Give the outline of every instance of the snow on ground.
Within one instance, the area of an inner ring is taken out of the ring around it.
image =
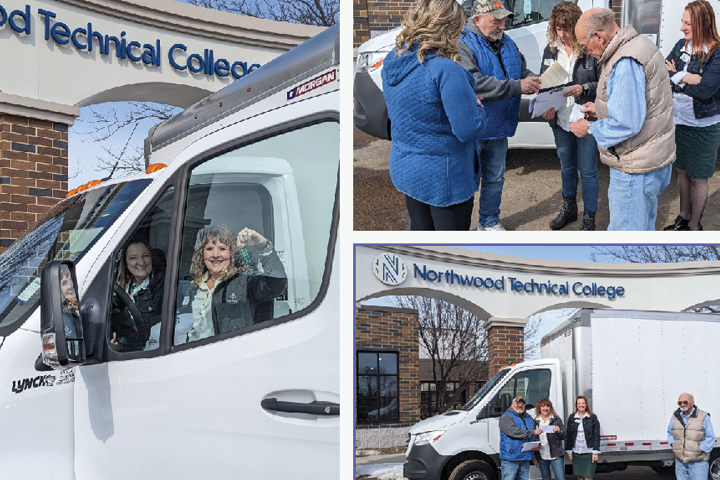
[[[373,479],[382,480],[399,480],[403,479],[403,464],[399,463],[388,463],[386,464],[381,464],[359,465],[356,466],[356,478],[363,476],[368,476]]]

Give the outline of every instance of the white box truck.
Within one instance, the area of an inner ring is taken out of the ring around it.
[[[574,399],[580,395],[586,396],[601,425],[601,442],[598,472],[620,470],[633,465],[648,466],[661,473],[674,474],[674,457],[667,438],[667,428],[679,395],[684,392],[694,394],[696,405],[712,414],[720,411],[720,386],[715,368],[720,364],[720,352],[714,346],[720,338],[720,315],[706,314],[584,309],[542,339],[541,359],[515,364],[502,369],[461,409],[426,419],[410,427],[404,474],[408,479],[493,480],[499,478],[499,419],[516,395],[525,396],[528,413],[534,416],[534,407],[541,398],[549,398],[564,422],[574,410]],[[720,479],[720,451],[717,444],[710,457],[710,479]],[[531,467],[531,478],[541,478],[539,469]]]
[[[358,47],[354,82],[354,123],[361,130],[378,138],[390,139],[390,123],[382,90],[381,70],[384,58],[394,48],[395,40],[402,28],[397,28],[376,36]],[[621,26],[632,25],[641,34],[646,35],[654,41],[665,56],[669,54],[673,46],[683,36],[679,30],[683,11],[689,1],[683,0],[623,0]],[[514,13],[514,17],[506,22],[506,34],[514,41],[525,58],[529,69],[538,73],[544,49],[547,44],[546,36],[549,18],[553,7],[562,0],[505,0],[506,7]],[[554,138],[548,122],[539,117],[530,119],[529,102],[533,95],[523,95],[520,113],[520,121],[516,134],[509,139],[509,148],[555,148]],[[612,8],[614,0],[577,0],[578,6],[584,11],[593,8]],[[458,0],[469,16],[473,0]],[[720,8],[715,13],[720,18]]]
[[[50,210],[34,227],[0,256],[0,477],[4,479],[86,479],[339,478],[339,262],[336,250],[338,223],[339,127],[339,31],[334,26],[151,130],[146,141],[147,173],[84,185]],[[267,240],[237,253],[246,269],[248,304],[240,306],[234,290],[195,319],[223,314],[232,328],[212,328],[195,341],[188,335],[194,320],[188,293],[193,287],[193,264],[215,260],[194,247],[200,230],[225,224],[234,234],[248,227]],[[129,301],[117,282],[125,268],[132,273],[131,257],[123,261],[123,250],[141,239],[151,248],[152,279],[164,288],[156,295],[161,311]],[[152,331],[134,349],[116,341],[116,314],[127,308],[133,321],[128,325],[138,331],[138,317],[152,316]],[[271,297],[261,297],[271,255],[283,289]],[[244,321],[232,315],[244,306]]]

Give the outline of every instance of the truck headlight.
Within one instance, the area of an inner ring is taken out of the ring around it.
[[[357,72],[363,72],[376,69],[382,65],[387,52],[371,52],[367,53],[362,53],[358,55],[357,64]]]
[[[445,431],[443,430],[438,430],[424,433],[416,435],[414,445],[417,446],[427,444],[431,444],[435,442],[440,439],[443,435]]]

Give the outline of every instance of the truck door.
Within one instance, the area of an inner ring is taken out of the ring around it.
[[[489,443],[498,453],[500,442],[499,419],[504,412],[501,407],[503,395],[507,395],[510,400],[519,395],[526,399],[526,412],[534,417],[535,407],[540,399],[549,398],[551,381],[551,369],[542,369],[522,371],[512,376],[496,395],[490,401],[487,406],[488,412],[488,421]],[[535,472],[539,478],[539,471],[533,467],[531,471],[531,478]]]
[[[121,334],[117,316],[122,304],[107,312],[109,361],[100,365],[80,367],[75,385],[76,469],[78,478],[126,479],[131,478],[339,478],[339,319],[337,269],[339,264],[334,249],[337,224],[336,200],[339,159],[339,127],[336,119],[316,117],[264,130],[261,137],[243,140],[195,160],[177,173],[149,211],[107,255],[112,258],[109,279],[121,279],[127,247],[141,236],[158,256],[151,260],[164,270],[161,314],[148,316],[149,331],[141,341],[134,332]],[[205,246],[227,248],[233,255],[205,256]],[[224,269],[212,287],[208,281],[218,264]]]

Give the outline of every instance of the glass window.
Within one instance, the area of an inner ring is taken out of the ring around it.
[[[545,20],[549,20],[553,7],[562,0],[514,0],[512,9],[514,16],[510,21],[512,27],[520,26],[524,24]]]
[[[27,233],[0,256],[0,335],[7,335],[19,326],[19,320],[36,306],[40,299],[40,274],[47,261],[59,259],[80,260],[100,236],[106,231],[149,184],[149,178],[127,182],[117,183],[72,196],[53,207]]]
[[[108,334],[108,340],[111,349],[122,352],[131,352],[153,350],[159,346],[166,267],[174,200],[175,187],[169,187],[161,196],[115,256],[113,293]]]
[[[327,258],[335,201],[339,160],[339,128],[337,122],[324,122],[277,135],[237,149],[200,164],[191,170],[186,201],[179,269],[177,304],[178,317],[175,326],[174,343],[182,344],[240,330],[300,311],[309,306],[320,295]]]
[[[397,362],[397,353],[383,352],[357,352],[358,371],[357,382],[357,422],[364,422],[386,420],[399,420],[399,382]],[[386,366],[378,369],[371,366],[379,363]],[[366,366],[361,368],[361,364]],[[391,361],[395,363],[390,365]]]
[[[533,409],[540,399],[548,398],[549,394],[551,375],[550,370],[533,370],[518,373],[503,386],[498,394],[497,394],[489,401],[491,416],[498,416],[505,413],[491,407],[495,406],[500,407],[503,394],[509,394],[511,400],[519,395],[525,398],[526,402],[526,409]]]

